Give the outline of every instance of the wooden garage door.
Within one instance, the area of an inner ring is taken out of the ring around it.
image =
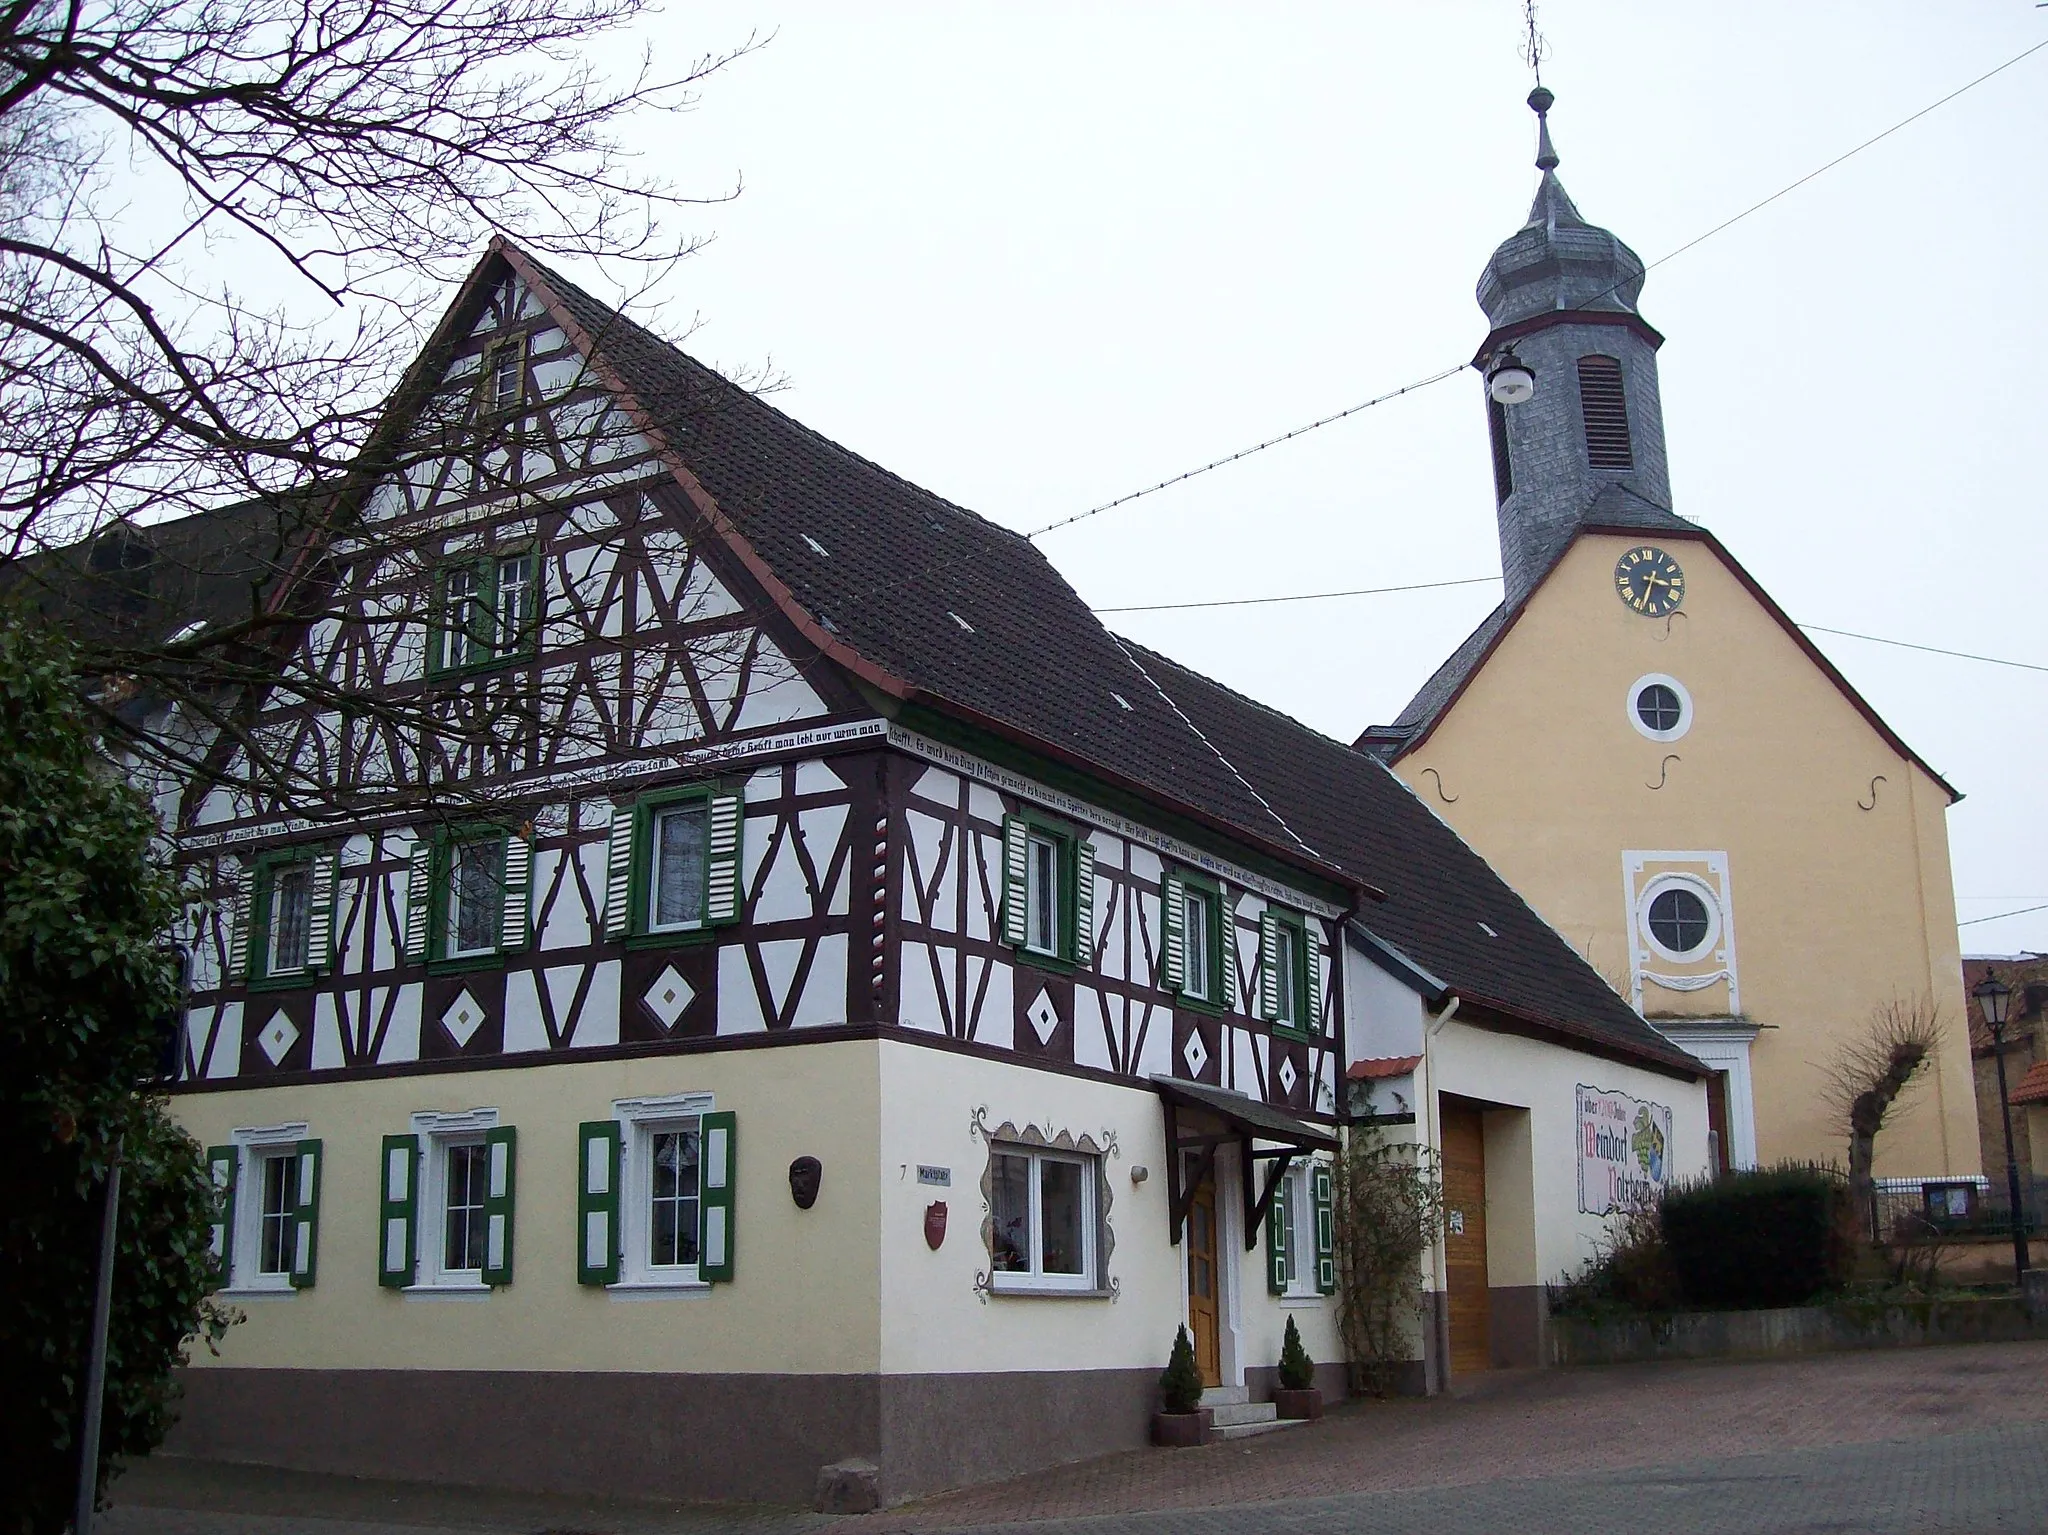
[[[1479,1107],[1463,1100],[1440,1099],[1451,1374],[1455,1377],[1491,1368],[1490,1313],[1485,1218],[1485,1164],[1483,1123]]]

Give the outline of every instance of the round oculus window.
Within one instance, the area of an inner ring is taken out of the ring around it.
[[[1636,696],[1635,705],[1637,716],[1646,727],[1658,733],[1666,733],[1675,729],[1682,718],[1682,705],[1675,691],[1666,684],[1654,683],[1643,688]]]
[[[1693,717],[1693,705],[1689,693],[1676,678],[1660,674],[1651,674],[1639,678],[1629,686],[1626,707],[1629,721],[1639,734],[1659,742],[1675,741],[1689,732]]]
[[[1702,897],[1691,889],[1683,886],[1669,886],[1657,893],[1649,903],[1645,919],[1651,936],[1663,948],[1675,955],[1692,955],[1707,945],[1714,923],[1711,912]]]

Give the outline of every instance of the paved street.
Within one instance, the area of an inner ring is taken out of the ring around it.
[[[163,1463],[140,1468],[124,1481],[103,1535],[414,1535],[450,1530],[688,1535],[722,1529],[786,1535],[829,1528],[852,1535],[973,1529],[985,1535],[1016,1529],[1095,1535],[1248,1535],[1252,1532],[1531,1530],[1701,1532],[2048,1530],[2048,1343],[1874,1353],[1777,1362],[1623,1368],[1496,1377],[1467,1397],[1347,1407],[1319,1425],[1204,1450],[1123,1454],[938,1497],[868,1518],[832,1520],[783,1511],[591,1503]]]

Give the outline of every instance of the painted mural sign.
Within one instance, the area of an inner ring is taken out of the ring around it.
[[[1579,1210],[1601,1216],[1653,1200],[1661,1193],[1669,1173],[1673,1111],[1667,1106],[1581,1084],[1577,1086]]]

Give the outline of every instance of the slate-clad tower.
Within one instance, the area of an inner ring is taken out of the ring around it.
[[[1488,402],[1507,604],[1518,604],[1584,522],[1657,526],[1676,521],[1672,514],[1655,354],[1663,339],[1636,311],[1645,269],[1642,260],[1613,234],[1584,220],[1561,185],[1547,123],[1552,94],[1540,86],[1527,99],[1540,120],[1537,165],[1543,176],[1525,226],[1497,248],[1483,271],[1475,295],[1493,327],[1477,357],[1482,364],[1509,348],[1536,373],[1536,396],[1517,405]]]

